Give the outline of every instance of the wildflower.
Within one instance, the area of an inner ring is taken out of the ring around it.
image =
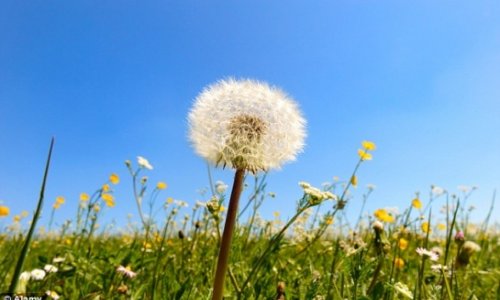
[[[431,193],[435,196],[437,197],[443,195],[446,191],[442,188],[441,187],[432,185],[431,188]]]
[[[49,297],[55,300],[57,300],[61,297],[54,291],[48,290],[45,294]]]
[[[438,225],[436,226],[438,230],[442,231],[446,230],[446,225],[442,223],[438,223],[440,224],[436,224]]]
[[[467,266],[470,261],[471,256],[475,253],[480,251],[481,249],[479,245],[474,242],[470,241],[466,241],[462,246],[456,258],[456,263],[457,267],[463,267]]]
[[[140,180],[141,184],[144,185],[145,185],[148,179],[148,177],[147,176],[143,176]]]
[[[381,232],[384,230],[384,226],[382,222],[378,221],[374,221],[376,222],[373,222],[372,227],[375,231],[380,233]]]
[[[59,204],[64,204],[65,202],[65,198],[61,196],[58,196],[56,199],[56,203]]]
[[[110,187],[109,184],[104,184],[102,187],[102,192],[108,192],[110,191]]]
[[[134,278],[137,274],[131,270],[130,266],[124,267],[120,265],[117,269],[117,272],[124,275],[125,276],[129,278]]]
[[[436,261],[440,258],[439,257],[435,252],[427,250],[427,249],[419,247],[419,248],[416,249],[416,252],[421,256],[430,257],[428,258],[432,261]]]
[[[304,128],[306,123],[298,109],[296,104],[277,88],[269,86],[268,84],[251,80],[240,80],[228,79],[219,82],[208,87],[196,98],[195,103],[188,117],[190,130],[189,137],[196,151],[199,155],[215,165],[228,166],[235,169],[249,170],[254,173],[260,170],[279,168],[284,162],[294,160],[298,152],[302,150],[306,134]]]
[[[401,251],[402,250],[406,250],[408,246],[408,241],[406,239],[402,238],[400,239],[399,240],[398,245]]]
[[[21,216],[22,218],[26,218],[29,214],[29,212],[25,210],[21,212]]]
[[[221,181],[217,181],[215,185],[216,191],[218,194],[222,194],[225,193],[226,190],[228,186],[223,182]]]
[[[352,186],[356,187],[358,182],[357,177],[356,175],[353,175],[350,180],[350,182]]]
[[[118,175],[114,173],[112,173],[109,178],[110,182],[115,185],[119,183],[120,181],[120,179]]]
[[[376,146],[374,142],[364,140],[363,142],[362,140],[362,146],[365,150],[369,151],[373,151],[376,150]]]
[[[304,192],[308,199],[309,204],[312,205],[316,205],[322,202],[325,198],[325,196],[323,192],[322,192],[318,189],[314,187],[309,187],[304,189]]]
[[[358,155],[362,161],[372,160],[372,154],[368,153],[366,150],[362,149],[358,149]]]
[[[21,221],[21,216],[20,215],[16,215],[13,217],[13,221],[16,222],[16,223]]]
[[[144,168],[152,171],[153,167],[149,162],[148,160],[141,156],[137,156],[137,161],[140,168]]]
[[[52,262],[55,263],[61,263],[65,261],[65,258],[63,257],[57,257],[53,258]]]
[[[430,233],[431,231],[430,224],[428,222],[424,222],[421,224],[421,228],[424,233]]]
[[[39,281],[44,279],[46,275],[46,272],[43,270],[39,269],[35,269],[31,271],[30,276],[31,274],[31,279]]]
[[[398,282],[394,284],[394,288],[397,293],[400,294],[406,298],[410,299],[414,299],[413,294],[408,287],[408,286],[400,282]]]
[[[175,200],[171,197],[168,197],[166,200],[166,204],[172,204],[174,201]]]
[[[273,214],[275,218],[279,218],[280,214],[280,212],[279,211],[275,211],[274,213],[273,211]]]
[[[89,201],[90,197],[87,193],[81,193],[80,196],[80,201],[85,202]]]
[[[44,267],[45,272],[50,273],[56,273],[58,270],[58,268],[53,265],[48,264],[47,263]]]
[[[463,244],[463,243],[465,240],[464,232],[462,231],[458,231],[455,236],[454,238],[455,242],[459,244]]]
[[[304,189],[309,188],[312,186],[308,183],[303,181],[301,181],[300,183],[299,181],[299,186]]]
[[[326,216],[325,219],[325,223],[326,225],[330,225],[333,224],[334,220],[332,216]]]
[[[460,185],[456,187],[458,188],[457,189],[463,193],[466,194],[475,188],[473,187],[464,185]]]
[[[430,250],[440,257],[443,255],[443,251],[442,248],[441,248],[437,246],[434,247]]]
[[[100,210],[100,206],[98,204],[94,204],[93,209],[95,212],[99,212]]]
[[[388,210],[382,209],[378,209],[374,212],[374,216],[380,221],[388,223],[393,223],[395,220],[394,216],[393,216],[386,211]]]
[[[165,182],[161,182],[161,181],[157,183],[156,188],[159,190],[163,190],[167,188],[167,184]]]
[[[109,194],[102,194],[101,196],[103,200],[108,207],[114,207],[115,205],[115,203],[113,195]]]
[[[402,258],[398,257],[394,259],[394,266],[399,269],[403,269],[403,268],[405,264],[404,260]]]
[[[26,272],[22,272],[19,277],[19,281],[23,281],[26,282],[30,280],[31,278],[31,274],[32,273],[24,271]]]
[[[417,209],[421,209],[422,207],[422,203],[418,197],[416,199],[415,197],[412,201],[412,206]]]

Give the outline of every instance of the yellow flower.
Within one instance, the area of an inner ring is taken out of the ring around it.
[[[392,223],[395,221],[394,217],[390,214],[384,209],[378,209],[374,212],[374,216],[380,221],[388,223]]]
[[[408,241],[406,239],[402,238],[400,239],[399,240],[399,248],[402,250],[406,250],[408,246]]]
[[[274,213],[273,211],[273,214],[275,218],[279,218],[280,214],[280,212],[279,211],[275,211]]]
[[[120,181],[120,179],[118,175],[114,173],[112,173],[109,178],[110,182],[115,185],[119,183]]]
[[[405,263],[403,259],[398,257],[394,259],[394,264],[396,268],[401,269],[404,267]]]
[[[422,202],[417,198],[416,198],[412,200],[412,206],[417,209],[421,209],[422,207]]]
[[[329,216],[325,217],[325,223],[326,225],[330,225],[333,224],[333,218],[332,216]]]
[[[4,217],[9,215],[10,211],[10,209],[6,206],[1,206],[0,204],[0,217]]]
[[[65,203],[65,198],[61,196],[58,196],[56,199],[56,203],[60,205]]]
[[[24,218],[28,216],[29,214],[29,212],[25,210],[21,212],[21,217]]]
[[[446,225],[442,223],[440,223],[437,225],[437,229],[441,231],[447,230],[446,229]]]
[[[168,204],[172,204],[174,201],[175,200],[171,197],[169,197],[166,199],[166,203]]]
[[[358,154],[361,160],[366,161],[366,160],[370,160],[372,159],[372,155],[365,150],[363,149],[358,149]]]
[[[102,196],[101,196],[103,200],[106,204],[109,207],[113,207],[115,206],[114,197],[110,194],[102,194]]]
[[[18,222],[20,222],[21,218],[21,216],[20,215],[16,215],[13,217],[13,221],[17,223]]]
[[[167,184],[164,182],[158,182],[156,186],[157,189],[159,190],[163,190],[167,188]]]
[[[102,187],[102,192],[108,192],[110,190],[110,186],[108,184],[104,184]]]
[[[431,231],[430,224],[428,222],[424,222],[421,224],[421,228],[424,233],[430,233]]]
[[[93,206],[93,209],[95,212],[99,212],[100,210],[100,206],[96,204]]]
[[[358,176],[353,175],[350,180],[350,183],[355,187],[356,187],[358,182],[357,177]]]
[[[366,141],[362,141],[362,147],[368,151],[371,151],[376,150],[376,146],[374,142],[368,141],[364,140]]]
[[[80,201],[85,202],[89,200],[90,198],[90,196],[86,193],[81,193],[80,196]]]

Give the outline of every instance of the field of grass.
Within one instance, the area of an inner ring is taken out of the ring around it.
[[[266,174],[246,176],[248,198],[241,204],[233,238],[224,292],[226,299],[500,299],[500,236],[496,225],[489,226],[489,217],[481,224],[468,224],[468,210],[463,205],[475,189],[463,187],[458,196],[433,186],[428,199],[417,198],[408,201],[408,207],[397,213],[382,209],[371,212],[361,212],[356,223],[348,223],[344,215],[350,201],[366,201],[373,188],[369,186],[361,199],[352,198],[348,190],[357,185],[356,170],[368,158],[367,152],[360,152],[360,160],[347,181],[337,180],[318,189],[305,182],[299,183],[304,192],[296,201],[296,214],[289,219],[282,219],[277,211],[273,220],[264,220],[258,215],[262,203],[274,195],[266,190]],[[0,291],[6,292],[14,287],[17,294],[36,293],[57,299],[210,299],[230,189],[218,181],[212,188],[212,195],[188,208],[186,203],[169,198],[162,203],[158,200],[166,185],[163,181],[152,185],[142,174],[148,170],[148,161],[140,157],[137,165],[126,162],[134,183],[134,195],[141,220],[141,226],[130,224],[124,228],[111,229],[99,223],[103,207],[114,207],[113,189],[121,179],[113,173],[107,182],[91,195],[81,193],[79,210],[61,228],[39,227],[27,244],[28,232],[21,229],[20,223],[30,223],[28,214],[13,216],[13,223],[3,228],[0,237]],[[59,197],[53,204],[52,218],[65,200]],[[162,217],[147,218],[155,208],[160,208]],[[433,200],[445,199],[445,207],[433,207]],[[6,221],[9,214],[8,207],[2,205],[0,212]],[[19,257],[25,257],[19,268]],[[19,273],[17,282],[12,277]]]

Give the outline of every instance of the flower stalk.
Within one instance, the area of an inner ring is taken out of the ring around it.
[[[242,191],[245,171],[244,169],[237,169],[235,175],[225,224],[220,247],[215,278],[213,287],[213,293],[212,300],[222,300],[223,296],[225,276],[227,271],[231,245],[232,236],[233,234],[236,221],[239,199]]]

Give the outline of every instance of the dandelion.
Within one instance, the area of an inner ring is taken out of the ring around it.
[[[435,252],[427,250],[427,249],[420,247],[416,249],[416,251],[420,256],[429,257],[430,260],[433,261],[437,261],[439,258],[438,254],[435,253]]]
[[[125,267],[120,265],[117,269],[116,271],[121,274],[129,278],[133,278],[136,277],[137,274],[131,270],[130,266]]]
[[[44,279],[46,275],[46,272],[44,270],[40,269],[35,269],[30,272],[31,279],[39,281]]]
[[[424,233],[430,233],[431,231],[430,225],[429,222],[424,222],[421,224],[421,228]]]
[[[422,207],[422,203],[418,197],[416,199],[415,197],[412,201],[412,206],[417,209],[421,209]]]
[[[402,250],[406,250],[408,246],[408,241],[406,239],[402,238],[400,239],[399,240],[398,245],[401,251]]]
[[[86,202],[89,201],[90,197],[87,193],[81,193],[79,199],[80,197],[80,201],[82,202]]]
[[[374,213],[374,215],[379,221],[389,223],[393,223],[395,220],[394,216],[388,213],[387,210],[383,209],[377,209]]]
[[[119,183],[120,181],[120,179],[118,175],[114,173],[112,173],[109,178],[109,181],[113,184],[115,185]]]
[[[161,182],[161,181],[157,183],[156,188],[159,190],[163,190],[167,188],[167,184],[165,182]]]
[[[398,257],[394,259],[394,266],[399,269],[403,269],[403,268],[405,264],[404,260],[402,258]]]
[[[193,107],[188,116],[189,126],[189,137],[196,152],[202,157],[216,166],[230,167],[236,170],[227,217],[222,238],[214,283],[213,298],[217,300],[222,299],[224,283],[229,256],[232,235],[237,213],[238,202],[242,191],[244,174],[248,171],[254,173],[280,168],[283,163],[294,160],[303,147],[306,134],[304,128],[306,123],[294,102],[278,89],[257,81],[228,79],[219,82],[206,88],[196,99]]]
[[[363,142],[362,140],[362,146],[365,150],[369,151],[373,151],[376,150],[376,146],[374,142],[364,140]]]
[[[137,156],[137,162],[140,168],[144,168],[152,171],[153,167],[149,162],[148,160],[141,156]]]

